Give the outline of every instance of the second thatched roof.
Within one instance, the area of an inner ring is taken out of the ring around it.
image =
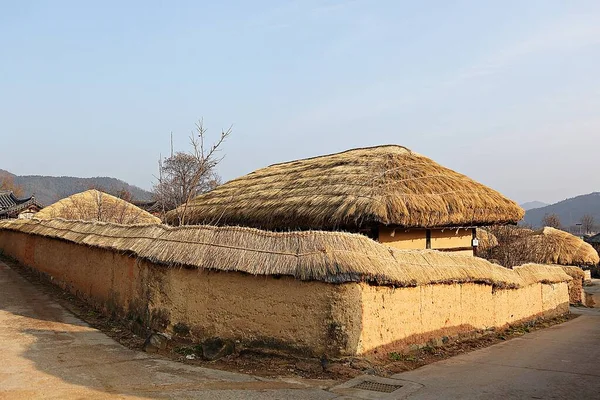
[[[556,264],[569,266],[586,265],[595,265],[600,262],[600,258],[597,251],[589,244],[583,241],[582,239],[564,231],[549,227],[546,227],[542,229],[525,235],[513,245],[523,249],[525,261],[530,262],[546,264]]]
[[[71,220],[79,220],[109,222],[125,224],[161,224],[160,219],[128,202],[103,192],[93,189],[78,193],[63,199],[43,209],[34,216],[38,219],[50,219],[61,218]]]
[[[311,229],[329,230],[371,227],[379,224],[423,228],[485,225],[515,223],[523,217],[524,212],[518,205],[501,194],[461,174],[440,165],[430,159],[401,146],[388,145],[376,147],[356,149],[334,154],[273,165],[229,182],[167,214],[167,223],[178,224],[178,216],[183,214],[187,224],[239,225],[267,229],[298,230]]]

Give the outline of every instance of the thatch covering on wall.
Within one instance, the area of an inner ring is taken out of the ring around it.
[[[545,264],[575,265],[595,265],[599,263],[600,259],[598,253],[592,246],[581,239],[567,232],[553,228],[546,227],[542,229],[523,236],[519,241],[515,242],[514,246],[522,248],[524,253],[523,257],[523,261]]]
[[[495,235],[494,235],[489,231],[483,228],[476,228],[476,236],[479,242],[478,249],[481,251],[487,251],[492,248],[498,246],[498,241]]]
[[[178,215],[185,214],[186,224],[237,225],[268,229],[318,229],[329,230],[368,227],[380,224],[427,228],[517,223],[525,213],[518,205],[501,194],[461,174],[440,165],[430,159],[401,146],[389,145],[376,147],[356,149],[335,154],[272,165],[226,183],[167,214],[167,223],[178,224]]]
[[[560,266],[566,274],[570,276],[574,279],[581,281],[581,282],[585,280],[585,274],[583,270],[581,268],[572,266]]]
[[[61,218],[71,220],[79,220],[109,222],[125,224],[160,224],[162,220],[124,200],[100,191],[92,189],[71,196],[61,200],[45,208],[36,214],[36,219],[50,219]]]
[[[567,275],[561,266],[530,263],[525,264],[513,267],[512,271],[516,272],[523,279],[528,282],[540,282],[548,284],[566,280],[561,278]]]
[[[181,266],[220,271],[234,271],[256,275],[283,275],[302,280],[314,280],[332,283],[357,282],[367,282],[378,285],[403,286],[415,286],[436,283],[478,282],[506,288],[516,288],[541,281],[558,282],[571,280],[560,268],[537,266],[531,272],[529,267],[514,271],[492,264],[483,259],[427,250],[401,251],[378,243],[362,235],[338,232],[309,231],[299,232],[271,232],[239,227],[194,226],[170,227],[163,225],[122,225],[106,223],[58,220],[43,221],[34,219],[0,222],[0,231],[9,230],[65,240],[70,242],[132,254],[149,261],[167,266]]]

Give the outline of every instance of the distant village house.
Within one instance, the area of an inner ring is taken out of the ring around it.
[[[44,207],[36,201],[34,195],[28,198],[22,199],[17,198],[12,191],[0,191],[0,219],[12,219],[16,218],[25,219],[30,219]]]

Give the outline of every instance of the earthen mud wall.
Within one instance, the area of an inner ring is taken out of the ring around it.
[[[566,282],[551,284],[538,283],[518,289],[499,289],[487,284],[471,283],[435,284],[404,288],[396,288],[358,283],[332,284],[320,282],[305,282],[283,276],[256,276],[234,272],[222,272],[158,265],[133,256],[50,238],[0,229],[0,251],[26,265],[52,277],[53,281],[104,312],[137,321],[157,331],[185,335],[194,342],[214,337],[233,340],[243,347],[270,348],[309,355],[348,355],[367,354],[388,348],[425,343],[429,340],[459,333],[497,327],[542,316],[553,316],[568,312],[569,295]]]
[[[493,328],[503,328],[510,324],[526,321],[538,317],[552,317],[567,313],[569,309],[567,282],[552,284],[539,283],[516,289],[495,289],[489,285],[473,283],[430,285],[408,288],[394,288],[361,284],[362,325],[357,353],[370,353],[388,347],[396,349],[415,344],[422,344],[434,339],[454,336],[465,333]]]

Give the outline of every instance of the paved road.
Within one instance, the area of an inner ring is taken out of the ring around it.
[[[591,285],[587,286],[583,286],[587,296],[586,300],[590,303],[589,306],[597,307],[600,308],[600,279],[591,279]]]
[[[335,394],[301,381],[268,380],[243,374],[232,373],[185,365],[127,349],[73,316],[0,261],[0,399],[237,399],[324,399],[339,398]],[[394,376],[404,387],[389,398],[430,399],[600,399],[600,309],[580,309],[581,317],[561,325],[529,334],[523,337]]]
[[[600,399],[600,309],[574,309],[573,312],[584,314],[571,321],[487,348],[432,364],[410,372],[395,375],[394,378],[417,383],[423,387],[407,397],[412,399]]]
[[[269,380],[242,374],[232,373],[186,365],[127,349],[97,330],[90,327],[57,304],[11,269],[0,261],[0,399],[232,399],[329,399],[337,396],[332,393],[309,386],[304,382]]]

